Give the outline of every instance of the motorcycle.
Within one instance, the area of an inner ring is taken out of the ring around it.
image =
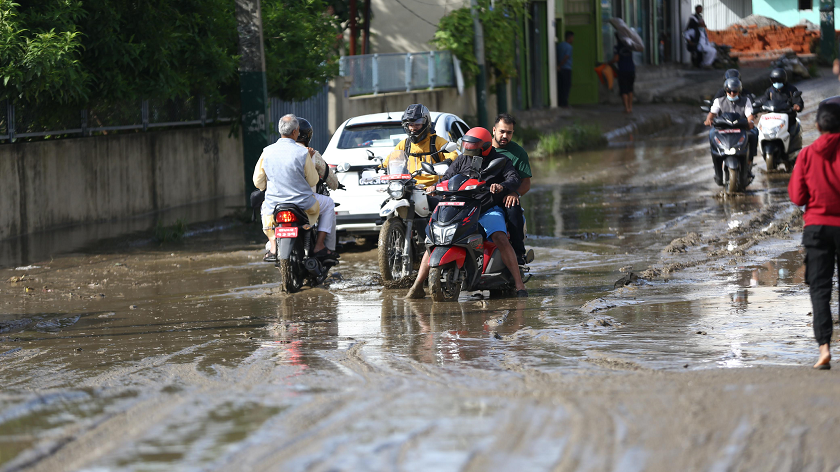
[[[723,166],[723,181],[726,193],[731,194],[745,190],[753,179],[749,163],[749,125],[746,118],[736,113],[723,113],[712,121],[713,129],[709,135],[711,152],[714,166]]]
[[[287,293],[297,293],[307,281],[312,288],[321,284],[327,279],[329,269],[339,263],[334,259],[321,260],[312,256],[317,235],[317,228],[309,224],[309,218],[303,209],[293,204],[281,204],[276,205],[273,211],[274,220],[277,225],[275,229],[275,250],[276,258],[275,265],[281,274],[281,289]],[[330,191],[322,179],[316,186],[317,193],[328,196]],[[344,188],[341,184],[338,189]]]
[[[786,173],[792,171],[795,160],[802,148],[801,126],[798,118],[796,118],[796,133],[791,134],[789,113],[793,112],[793,101],[783,96],[773,98],[762,104],[761,109],[764,113],[760,118],[757,126],[759,133],[759,151],[763,157],[768,172],[775,171],[780,164],[784,165]],[[798,91],[794,93],[794,98],[799,97],[802,93]]]
[[[426,228],[425,244],[430,252],[430,262],[429,285],[432,299],[436,302],[457,301],[461,291],[489,290],[493,294],[501,294],[515,291],[514,279],[503,262],[500,252],[494,243],[486,239],[483,228],[479,223],[479,218],[483,211],[479,202],[489,192],[490,185],[480,179],[484,176],[491,174],[503,167],[506,158],[499,158],[492,161],[482,173],[472,169],[466,174],[459,174],[436,185],[436,192],[441,199],[433,213]],[[434,173],[433,167],[427,163],[422,163],[423,170],[428,173]],[[523,278],[528,271],[527,267],[519,266],[520,274]],[[533,251],[528,252],[526,263],[533,261]]]
[[[422,233],[417,229],[425,227],[431,213],[427,197],[423,186],[418,187],[415,178],[423,172],[419,169],[412,173],[408,172],[406,155],[404,151],[400,151],[388,160],[387,174],[379,177],[383,181],[387,181],[388,185],[386,189],[389,196],[383,203],[379,212],[381,228],[379,233],[378,248],[378,262],[381,278],[385,281],[397,280],[410,275],[422,256],[424,239]],[[447,159],[432,166],[434,175],[443,176],[452,160]],[[440,152],[452,152],[458,149],[455,143],[448,143]]]

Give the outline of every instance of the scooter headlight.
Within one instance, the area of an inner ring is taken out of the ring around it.
[[[446,245],[451,243],[458,225],[456,224],[445,226],[439,226],[437,225],[433,226],[432,231],[434,238],[436,244],[441,245]]]
[[[401,182],[390,182],[387,189],[388,193],[392,199],[402,199],[404,194],[404,184]]]

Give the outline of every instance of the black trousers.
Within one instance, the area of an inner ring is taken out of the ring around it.
[[[812,305],[814,334],[818,344],[822,345],[830,342],[833,328],[830,303],[835,266],[840,266],[840,226],[809,225],[804,228],[803,237],[803,244],[806,249],[805,261],[806,265],[805,278],[809,286]]]
[[[509,208],[505,208],[507,226],[510,234],[510,242],[514,250],[517,255],[525,255],[524,236],[524,224],[525,224],[523,208],[518,204]]]
[[[568,102],[572,81],[572,69],[562,69],[557,73],[558,87],[558,106],[563,107],[569,106]]]

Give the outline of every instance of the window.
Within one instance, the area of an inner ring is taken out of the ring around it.
[[[813,8],[813,0],[798,0],[798,8],[800,11],[803,10],[812,10]]]

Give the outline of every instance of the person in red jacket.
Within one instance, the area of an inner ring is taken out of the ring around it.
[[[830,342],[832,334],[832,318],[829,306],[835,265],[840,257],[840,104],[829,99],[821,104],[817,112],[817,126],[821,136],[799,153],[789,184],[789,195],[792,202],[800,206],[805,205],[803,243],[805,248],[806,280],[809,286],[813,310],[813,327],[816,340],[819,345],[819,358],[814,369],[830,370]]]

